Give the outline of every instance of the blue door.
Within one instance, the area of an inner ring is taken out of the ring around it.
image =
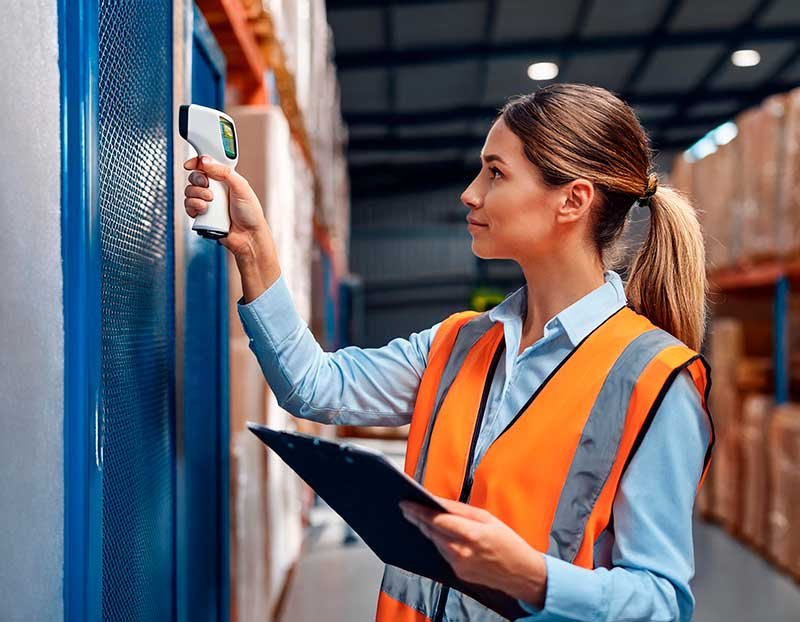
[[[226,283],[222,248],[187,232],[185,343],[177,344],[175,337],[173,155],[172,1],[58,0],[62,119],[62,209],[65,340],[65,557],[64,576],[65,618],[68,622],[206,620],[228,620],[227,364]],[[224,68],[200,26],[195,43],[195,101],[220,107]],[[176,394],[176,365],[186,378],[181,395]],[[184,421],[176,421],[176,400],[182,397]],[[176,361],[176,345],[183,345],[183,358]]]
[[[228,515],[228,441],[227,342],[228,338],[226,250],[215,241],[204,239],[187,229],[185,240],[186,289],[184,327],[182,461],[183,492],[179,549],[181,573],[179,579],[179,620],[216,622],[228,620]],[[224,58],[201,13],[195,6],[192,48],[191,102],[219,109],[224,108]]]

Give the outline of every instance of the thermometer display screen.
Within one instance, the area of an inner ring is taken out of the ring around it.
[[[226,119],[220,117],[219,119],[220,129],[223,147],[227,157],[231,159],[235,159],[237,155],[236,150],[236,144],[234,128],[232,124]]]

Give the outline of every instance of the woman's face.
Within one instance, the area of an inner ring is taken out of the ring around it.
[[[558,212],[565,199],[564,187],[549,188],[543,181],[537,169],[525,156],[522,142],[500,118],[494,123],[487,136],[481,156],[481,171],[461,195],[462,203],[469,208],[467,220],[477,224],[467,224],[472,238],[472,252],[479,257],[486,259],[510,259],[522,261],[551,252],[559,237]]]

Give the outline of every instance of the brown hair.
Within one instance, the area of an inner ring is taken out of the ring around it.
[[[707,289],[704,248],[700,227],[693,208],[687,198],[671,187],[658,184],[652,170],[652,154],[647,135],[630,106],[606,89],[582,84],[555,83],[528,94],[514,97],[505,104],[498,115],[523,143],[525,155],[537,168],[547,185],[558,186],[582,177],[594,183],[597,198],[592,208],[592,237],[603,261],[610,256],[624,229],[630,209],[639,198],[649,203],[650,223],[648,235],[632,262],[625,291],[631,304],[655,324],[678,338],[691,348],[699,351],[705,330]]]

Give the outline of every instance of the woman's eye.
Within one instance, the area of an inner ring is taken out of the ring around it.
[[[491,179],[495,179],[495,173],[500,176],[503,174],[495,167],[490,167],[489,170],[491,174],[490,177]]]

